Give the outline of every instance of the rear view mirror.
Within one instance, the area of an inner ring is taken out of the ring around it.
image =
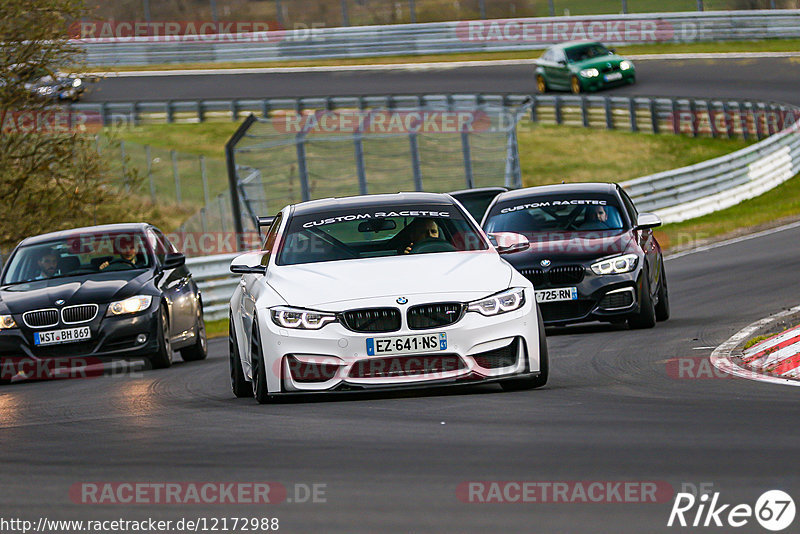
[[[358,226],[358,232],[363,233],[377,233],[381,231],[393,230],[397,226],[395,221],[390,219],[373,219],[361,222]]]
[[[526,250],[530,247],[530,243],[526,237],[520,234],[509,232],[498,232],[488,234],[491,243],[492,243],[499,254],[509,254]]]
[[[262,263],[265,258],[265,252],[261,251],[257,251],[240,255],[233,259],[230,266],[230,272],[237,274],[266,274],[266,266]]]

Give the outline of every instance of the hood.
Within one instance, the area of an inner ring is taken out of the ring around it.
[[[92,278],[72,277],[35,281],[0,287],[0,309],[5,308],[12,314],[20,314],[31,310],[53,307],[55,301],[61,299],[65,301],[64,306],[91,303],[103,304],[116,300],[120,300],[136,294],[153,275],[150,271],[117,271],[92,276]]]
[[[530,249],[506,256],[509,262],[517,268],[538,267],[541,260],[548,259],[557,264],[587,263],[599,259],[613,255],[627,253],[634,242],[631,231],[619,231],[560,232],[529,234],[523,234],[529,239]]]
[[[605,56],[599,56],[591,58],[588,58],[582,61],[573,63],[572,66],[578,70],[581,70],[589,68],[596,68],[602,71],[609,63],[614,68],[618,68],[619,64],[625,59],[623,57],[616,55],[607,55]]]
[[[289,305],[310,308],[323,307],[334,303],[385,297],[407,297],[420,294],[464,294],[464,300],[486,296],[508,288],[513,269],[493,251],[447,252],[405,256],[336,261],[299,265],[270,267],[266,279],[268,284],[284,298]],[[350,305],[343,303],[343,309]],[[327,308],[335,311],[335,306]]]

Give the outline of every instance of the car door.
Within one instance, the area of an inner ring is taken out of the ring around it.
[[[195,295],[191,278],[191,274],[185,265],[171,269],[163,269],[165,256],[169,253],[179,252],[157,228],[149,228],[148,233],[148,239],[151,243],[161,270],[161,275],[158,285],[167,302],[170,322],[170,337],[173,343],[179,343],[189,337],[189,333],[193,328],[195,323],[197,302],[195,300]]]
[[[549,78],[554,82],[552,83],[562,89],[569,88],[569,70],[567,64],[567,58],[563,50],[559,49],[554,49],[554,60],[550,65],[550,74]]]

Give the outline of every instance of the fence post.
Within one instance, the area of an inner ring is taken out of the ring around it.
[[[306,201],[310,200],[310,194],[305,147],[305,134],[303,132],[297,134],[296,141],[296,150],[298,165],[298,170],[301,189],[301,197],[302,201]]]
[[[223,232],[227,231],[225,220],[225,206],[224,197],[222,193],[220,193],[217,198],[218,198],[218,202],[220,210],[220,214],[221,228]],[[237,238],[237,250],[243,250],[240,248],[238,248],[239,242]],[[236,226],[235,221],[234,222],[234,226]]]
[[[208,232],[208,227],[206,213],[206,207],[202,207],[200,210],[201,226],[202,232],[204,233]]]
[[[152,164],[151,149],[150,145],[145,145],[145,156],[147,161],[146,166],[146,170],[149,183],[150,194],[152,203],[156,204],[156,192],[152,172]]]
[[[637,112],[636,107],[635,97],[629,97],[629,108],[630,128],[631,132],[638,132]]]
[[[416,12],[415,1],[413,0],[409,0],[410,18],[410,22],[412,23],[416,23],[417,21],[416,16]]]
[[[470,189],[474,187],[473,169],[471,159],[471,150],[469,137],[469,133],[462,130],[461,135],[462,153],[464,162],[465,176],[466,188]]]
[[[355,158],[359,188],[359,194],[364,195],[368,194],[368,189],[365,168],[362,137],[360,129],[354,132],[353,137],[355,153]]]
[[[409,139],[412,162],[412,167],[414,183],[416,191],[423,191],[422,177],[421,170],[419,151],[417,135],[414,131],[409,134]]]
[[[673,124],[673,134],[678,135],[681,133],[680,114],[678,107],[677,101],[674,97],[671,100],[672,126]]]
[[[350,25],[349,23],[349,19],[347,5],[347,0],[341,0],[342,21],[342,25],[346,27]]]
[[[658,134],[660,130],[659,126],[658,117],[655,99],[651,98],[649,100],[649,109],[651,116],[651,126],[654,134]]]
[[[696,138],[699,134],[698,127],[698,123],[697,110],[696,103],[694,99],[689,99],[689,110],[691,119],[692,131],[692,137]]]
[[[209,205],[209,195],[207,179],[207,172],[205,159],[204,155],[200,155],[199,158],[204,198],[204,205]]]
[[[182,203],[181,193],[179,172],[178,167],[177,157],[177,153],[173,148],[170,152],[172,162],[173,176],[175,184],[176,200],[178,204]]]
[[[606,123],[606,128],[610,130],[615,129],[614,121],[613,112],[611,104],[611,100],[610,97],[605,97],[604,104]]]
[[[556,124],[560,125],[563,123],[562,108],[562,103],[561,96],[557,95],[556,94],[554,103],[555,109],[554,109]]]
[[[522,188],[521,175],[517,142],[516,127],[512,127],[508,132],[507,137],[506,160],[504,185],[509,188]]]
[[[587,97],[583,96],[581,98],[581,107],[582,123],[584,127],[589,127],[589,120],[587,102]]]

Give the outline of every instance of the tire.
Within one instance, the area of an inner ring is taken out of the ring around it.
[[[648,271],[644,270],[642,274],[643,278],[641,291],[640,308],[639,312],[628,319],[629,327],[635,329],[643,329],[655,327],[656,322],[656,313],[654,304],[650,292],[650,288]]]
[[[196,340],[194,344],[180,350],[181,358],[185,361],[196,361],[206,359],[208,353],[207,340],[204,319],[202,313],[202,306],[198,306],[197,315],[195,325]]]
[[[157,352],[149,357],[149,360],[153,369],[167,368],[171,366],[171,358],[172,352],[169,339],[169,325],[166,308],[162,305],[159,310],[159,318],[157,330],[158,342],[159,340]]]
[[[229,360],[231,384],[232,391],[235,397],[240,398],[252,397],[254,392],[252,385],[246,378],[244,374],[235,334],[233,320],[230,316],[229,331]]]
[[[583,92],[583,89],[578,78],[578,77],[573,75],[570,79],[570,88],[572,93],[575,94],[579,94]]]
[[[536,80],[538,93],[544,94],[548,91],[548,87],[545,79],[543,75],[537,73]]]
[[[670,314],[670,310],[668,290],[668,285],[662,258],[660,282],[658,295],[659,295],[658,302],[655,307],[655,314],[657,322],[669,320]]]
[[[269,393],[267,384],[263,353],[258,332],[258,328],[255,324],[253,328],[251,344],[252,348],[252,368],[253,366],[252,394],[259,404],[265,404],[270,403],[274,400],[274,396]]]
[[[500,383],[504,391],[516,391],[532,389],[543,387],[547,383],[549,374],[549,357],[543,321],[537,304],[537,309],[539,336],[539,348],[540,372],[538,376],[506,380]]]

